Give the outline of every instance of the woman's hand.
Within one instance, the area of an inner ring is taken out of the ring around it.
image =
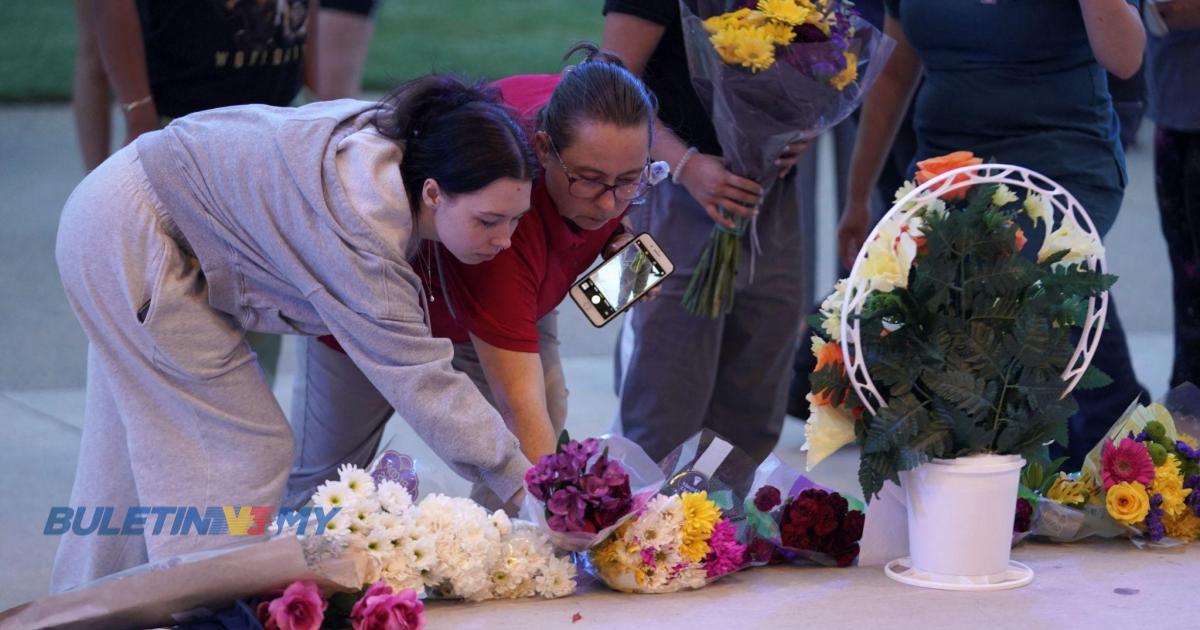
[[[803,140],[786,145],[782,153],[775,163],[780,168],[778,176],[781,179],[786,177],[796,165],[803,154],[812,144],[812,140]]]
[[[752,180],[738,176],[726,169],[720,157],[698,153],[690,158],[677,178],[679,182],[705,210],[708,215],[718,224],[731,229],[735,227],[733,219],[722,214],[722,207],[734,216],[749,217],[756,214],[761,203],[763,190],[760,185]]]
[[[634,240],[634,236],[630,231],[617,232],[612,236],[603,248],[601,253],[602,257],[606,260],[610,258],[618,252],[626,245]]]
[[[867,203],[848,202],[842,214],[838,227],[839,259],[847,270],[852,269],[854,261],[869,231],[869,207]]]

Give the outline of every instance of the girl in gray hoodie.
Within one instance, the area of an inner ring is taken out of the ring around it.
[[[247,541],[246,536],[184,534],[159,507],[222,511],[223,506],[279,506],[293,456],[293,435],[245,339],[245,332],[334,336],[363,373],[455,471],[507,498],[519,491],[528,462],[500,417],[466,376],[451,369],[451,342],[430,337],[421,277],[431,272],[408,263],[423,239],[436,241],[463,263],[483,262],[508,247],[519,217],[528,210],[536,162],[521,131],[491,93],[436,74],[402,85],[380,104],[343,100],[292,108],[240,106],[189,115],[119,151],[85,179],[70,197],[63,211],[55,254],[68,299],[89,339],[87,398],[80,457],[70,502],[78,517],[109,513],[111,536],[78,525],[62,537],[51,585],[56,592],[150,560]]]

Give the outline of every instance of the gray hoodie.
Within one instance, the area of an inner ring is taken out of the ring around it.
[[[400,174],[401,147],[372,127],[375,103],[341,100],[288,109],[257,105],[217,109],[182,117],[160,131],[141,136],[136,144],[149,180],[199,260],[207,282],[210,306],[235,318],[247,330],[284,334],[333,335],[367,377],[440,457],[468,480],[484,482],[504,499],[518,491],[529,463],[503,421],[467,377],[451,368],[452,344],[430,336],[420,279],[407,262],[420,244]]]

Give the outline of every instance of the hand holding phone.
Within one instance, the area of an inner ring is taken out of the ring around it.
[[[649,234],[641,233],[612,256],[587,272],[570,290],[571,297],[594,326],[601,327],[613,319],[660,283],[674,270],[673,265]]]

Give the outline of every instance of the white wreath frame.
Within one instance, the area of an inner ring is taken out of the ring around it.
[[[994,183],[1036,192],[1043,196],[1053,209],[1053,216],[1046,219],[1046,237],[1056,228],[1068,222],[1099,244],[1100,237],[1089,215],[1070,192],[1049,178],[1028,168],[1005,164],[979,164],[954,169],[932,178],[899,199],[876,225],[858,252],[848,280],[841,308],[840,332],[843,358],[851,385],[868,412],[873,415],[888,405],[870,377],[864,358],[859,319],[863,306],[872,292],[867,283],[860,281],[859,276],[867,258],[867,245],[875,239],[883,226],[902,217],[906,220],[933,201],[948,193],[965,188]],[[1061,377],[1065,384],[1061,398],[1065,398],[1077,385],[1094,357],[1106,320],[1109,296],[1107,291],[1088,299],[1088,313],[1079,342]],[[1100,249],[1100,255],[1089,255],[1086,259],[1087,268],[1105,274],[1107,267],[1104,251]],[[959,182],[954,180],[961,176],[967,177]]]

